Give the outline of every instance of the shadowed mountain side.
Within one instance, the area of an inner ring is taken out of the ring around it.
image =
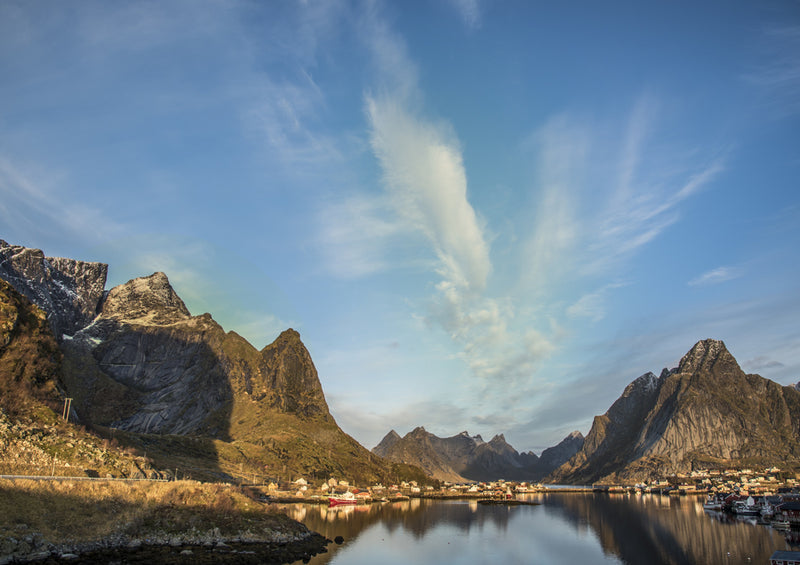
[[[377,454],[395,461],[417,466],[436,479],[454,482],[489,481],[500,479],[528,481],[537,481],[573,455],[582,446],[583,436],[575,431],[558,445],[543,452],[543,460],[531,452],[519,453],[507,442],[501,433],[485,443],[480,435],[470,436],[466,431],[448,438],[439,438],[419,426],[401,438],[394,430],[390,431],[372,451]]]
[[[553,482],[577,483],[608,482],[631,482],[654,479],[700,467],[721,468],[735,466],[800,466],[800,392],[794,387],[784,387],[759,375],[746,375],[721,341],[705,340],[697,343],[683,358],[676,369],[662,371],[660,378],[649,372],[633,381],[603,416],[597,416],[581,450],[547,479]]]
[[[39,402],[57,411],[61,398],[59,391],[62,355],[44,312],[12,288],[10,284],[0,278],[0,406],[8,415],[17,417],[36,409]]]

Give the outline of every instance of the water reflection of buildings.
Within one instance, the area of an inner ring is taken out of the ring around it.
[[[515,510],[536,510],[536,507],[511,508],[505,507],[479,507],[476,501],[438,501],[419,499],[378,504],[330,507],[326,505],[302,504],[277,505],[279,509],[290,517],[303,523],[311,530],[319,533],[332,540],[339,536],[345,539],[345,546],[329,545],[329,552],[315,557],[310,561],[314,565],[323,565],[330,562],[338,552],[346,550],[346,546],[355,542],[361,534],[378,525],[384,528],[390,535],[400,529],[411,534],[415,539],[420,540],[440,526],[453,527],[466,534],[475,529],[479,531],[490,525],[499,530],[506,530]]]
[[[324,505],[285,505],[285,512],[331,540],[340,535],[346,540],[344,546],[329,545],[330,553],[315,557],[312,565],[325,565],[340,551],[347,551],[347,546],[375,527],[384,528],[387,536],[399,531],[420,541],[441,526],[454,528],[465,535],[515,531],[519,526],[511,526],[512,520],[534,518],[557,521],[574,530],[579,537],[596,539],[605,554],[626,563],[671,564],[695,564],[766,563],[775,549],[789,549],[783,534],[763,526],[755,526],[739,521],[724,522],[725,516],[715,519],[703,512],[700,500],[692,498],[663,497],[656,495],[638,496],[572,493],[526,495],[529,500],[541,502],[544,506],[479,506],[476,501],[437,501],[414,499],[408,501],[379,504],[330,508]],[[383,538],[383,530],[378,529],[373,537]]]
[[[429,531],[438,525],[449,525],[467,533],[474,528],[483,529],[488,523],[499,530],[506,530],[512,513],[508,507],[479,507],[477,501],[436,501],[421,499],[413,499],[406,501],[379,504],[331,507],[325,505],[297,504],[280,505],[279,508],[290,517],[303,523],[308,527],[330,538],[340,535],[346,539],[355,537],[361,532],[374,524],[381,523],[391,532],[401,528],[411,533],[415,538],[422,538]]]
[[[649,495],[634,497],[624,495],[548,496],[546,503],[549,511],[554,511],[574,524],[588,523],[596,533],[604,551],[608,554],[617,556],[626,563],[662,563],[669,564],[692,563],[716,564],[745,562],[766,563],[774,549],[784,549],[785,543],[781,535],[770,529],[741,522],[723,523],[705,516],[700,501],[693,499],[680,499]]]

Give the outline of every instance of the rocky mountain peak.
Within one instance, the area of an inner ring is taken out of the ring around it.
[[[497,434],[490,440],[489,444],[503,444],[507,443],[503,434]]]
[[[401,437],[395,430],[391,430],[381,441],[378,445],[374,447],[372,451],[377,454],[383,457],[397,442],[401,441]]]
[[[46,257],[41,250],[10,244],[0,239],[0,278],[4,279],[17,291],[47,313],[52,330],[56,337],[60,339],[63,334],[71,335],[91,322],[98,314],[98,307],[103,295],[107,276],[108,265],[101,263],[87,262],[55,257]]]
[[[171,286],[167,277],[163,272],[156,272],[149,276],[136,278],[114,288],[109,292],[102,306],[102,315],[128,321],[158,325],[166,325],[189,319],[191,315],[183,302]]]
[[[572,432],[567,436],[557,445],[544,450],[540,457],[541,465],[549,470],[553,470],[568,460],[578,452],[583,446],[585,440],[581,432],[576,430]]]
[[[267,385],[274,391],[274,406],[284,411],[307,417],[319,416],[329,418],[329,411],[316,370],[310,354],[300,338],[299,333],[290,328],[281,333],[275,341],[260,351],[265,365],[264,374]]]
[[[719,361],[736,363],[732,356],[728,351],[724,343],[720,340],[706,339],[697,342],[686,355],[684,355],[679,364],[678,372],[692,374],[702,371],[711,370]]]

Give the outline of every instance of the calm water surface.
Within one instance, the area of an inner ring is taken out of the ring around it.
[[[667,497],[564,493],[528,495],[526,499],[542,503],[537,506],[483,506],[474,501],[433,501],[416,499],[368,506],[334,507],[301,504],[282,506],[285,512],[331,540],[340,535],[346,540],[342,545],[329,544],[329,553],[312,558],[311,565],[410,564],[576,564],[753,564],[766,565],[775,549],[795,549],[780,531],[750,522],[730,520],[724,515],[704,513],[701,499]]]

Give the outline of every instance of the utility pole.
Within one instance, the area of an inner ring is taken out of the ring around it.
[[[62,416],[64,421],[68,421],[70,409],[71,409],[71,403],[73,399],[71,398],[65,398],[64,401],[64,407]]]

